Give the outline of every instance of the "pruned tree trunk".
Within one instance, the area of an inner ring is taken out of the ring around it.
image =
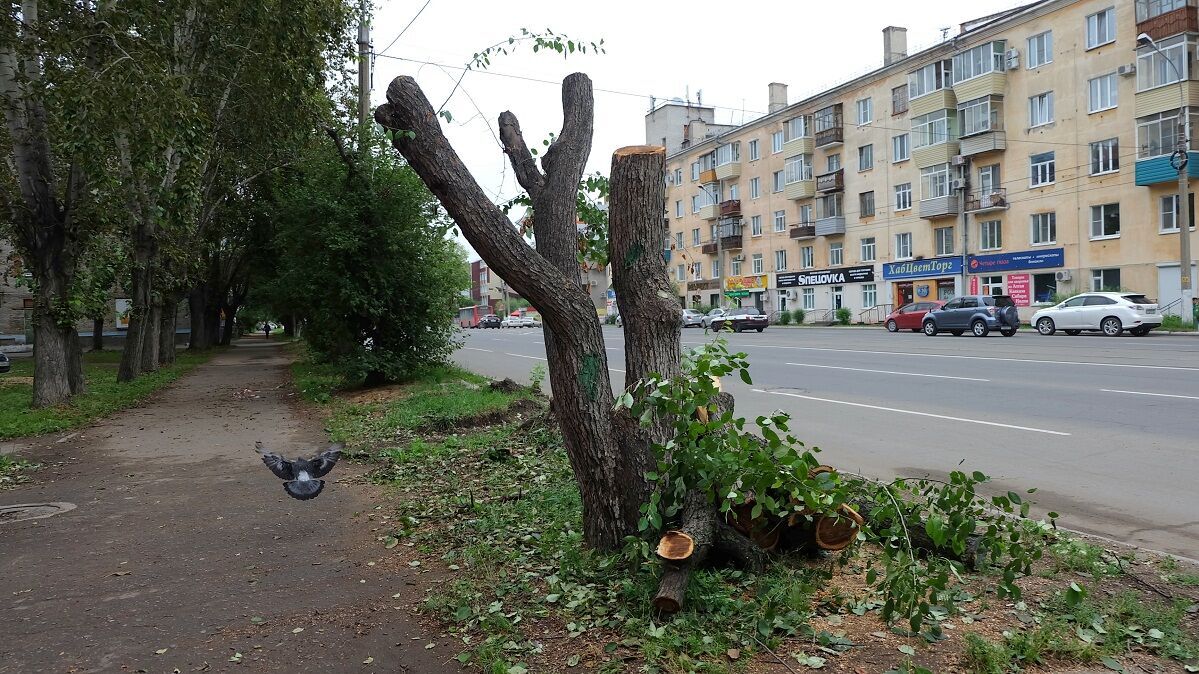
[[[117,376],[117,382],[128,382],[133,380],[142,372],[144,350],[150,310],[151,274],[149,245],[140,225],[137,229],[134,260],[132,273],[131,298],[128,329]]]
[[[93,319],[92,344],[92,351],[104,351],[104,340],[103,333],[105,320],[103,316],[98,316]]]
[[[199,283],[188,292],[188,305],[190,330],[188,351],[202,351],[210,349],[214,344],[210,339],[211,331],[209,327],[210,315],[209,309],[208,286],[204,283]]]
[[[530,248],[511,221],[486,196],[444,136],[433,108],[411,77],[396,77],[387,89],[388,103],[377,108],[374,118],[388,129],[414,132],[394,135],[393,143],[458,224],[466,238],[493,270],[542,314],[555,413],[562,426],[564,444],[583,499],[583,533],[590,546],[606,550],[618,549],[626,535],[635,533],[638,513],[647,489],[642,469],[651,460],[645,443],[623,446],[613,418],[613,398],[602,329],[590,298],[580,284],[577,254],[577,192],[591,144],[594,105],[589,78],[575,73],[564,79],[562,95],[564,120],[561,132],[542,157],[541,170],[526,146],[515,116],[507,111],[500,116],[500,137],[519,181],[532,199],[537,250]],[[661,225],[661,155],[655,155],[658,167],[654,185],[652,219]],[[612,201],[632,199],[639,188],[626,179],[612,183]]]
[[[173,295],[163,300],[161,307],[161,312],[159,334],[158,362],[160,366],[169,366],[174,364],[176,352],[175,344],[177,323],[178,303],[177,295]]]
[[[79,337],[73,324],[64,325],[58,318],[59,309],[67,300],[67,291],[70,281],[56,260],[39,266],[35,273],[38,282],[35,289],[34,306],[34,387],[33,406],[38,407],[52,406],[64,402],[74,395],[84,392],[85,386],[82,365],[82,350],[79,345]]]
[[[151,300],[150,309],[147,319],[147,323],[143,332],[144,342],[142,351],[141,370],[144,374],[158,369],[159,364],[159,358],[162,312],[162,298],[156,294]]]

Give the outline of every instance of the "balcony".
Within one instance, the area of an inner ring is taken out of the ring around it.
[[[843,113],[841,104],[835,104],[817,111],[813,116],[813,123],[815,131],[814,142],[815,147],[827,147],[843,143]]]
[[[1148,33],[1155,41],[1181,33],[1195,32],[1199,31],[1199,15],[1196,7],[1188,3],[1184,7],[1149,18],[1137,21],[1137,33]],[[1142,14],[1142,8],[1138,6],[1137,11],[1138,16]],[[1142,5],[1139,1],[1137,5]]]
[[[719,179],[715,169],[708,169],[700,173],[699,180],[700,184],[706,184],[718,182]]]
[[[918,168],[923,168],[951,162],[954,156],[959,154],[960,144],[958,140],[954,140],[921,147],[913,149],[911,155],[914,165]]]
[[[815,185],[816,191],[823,193],[839,192],[844,190],[844,169],[839,169],[835,171],[816,176]]]
[[[1001,70],[996,70],[959,82],[952,87],[956,101],[969,101],[987,96],[1003,96],[1006,88],[1006,72]]]
[[[1006,136],[1000,125],[993,125],[991,129],[970,135],[963,135],[960,140],[959,154],[966,156],[974,156],[996,151],[1006,150]]]
[[[785,184],[785,197],[788,199],[799,200],[811,198],[815,195],[815,188],[816,182],[813,180],[800,180]]]
[[[814,140],[815,146],[819,148],[835,146],[843,143],[843,127],[839,118],[836,125],[823,131],[816,132]]]
[[[720,205],[715,203],[703,205],[699,208],[698,215],[701,219],[708,220],[714,220],[720,217]]]
[[[1006,188],[994,188],[987,190],[968,192],[964,210],[968,213],[981,213],[999,210],[1006,210],[1008,206],[1006,194]]]
[[[814,224],[808,224],[790,228],[790,238],[795,239],[805,239],[814,238],[816,235],[816,228]]]
[[[846,230],[845,220],[844,216],[839,215],[822,218],[818,218],[815,222],[814,230],[816,235],[821,236],[843,235]]]
[[[813,153],[815,145],[813,137],[809,135],[790,139],[785,141],[783,147],[783,156],[790,157],[797,155],[809,155]]]
[[[1134,93],[1134,116],[1138,118],[1153,115],[1158,113],[1178,110],[1180,97],[1185,92],[1186,105],[1191,107],[1199,105],[1199,82],[1193,81],[1184,81],[1180,87],[1178,81]]]
[[[741,202],[739,199],[725,200],[719,204],[719,217],[723,218],[728,217],[741,216]]]
[[[1139,186],[1146,186],[1165,183],[1176,183],[1178,179],[1178,172],[1171,166],[1170,156],[1166,155],[1136,161],[1135,172],[1135,184]],[[1199,178],[1199,151],[1189,151],[1188,156],[1187,173],[1190,178]]]
[[[741,175],[741,164],[740,159],[717,165],[714,171],[716,179],[723,180],[735,179]]]
[[[958,199],[957,195],[949,195],[947,196],[921,200],[919,203],[919,215],[921,218],[932,219],[957,215],[960,213]]]

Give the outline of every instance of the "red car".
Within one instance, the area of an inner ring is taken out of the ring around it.
[[[884,324],[888,332],[897,332],[902,329],[906,329],[916,332],[921,330],[923,317],[931,310],[940,307],[946,302],[939,300],[932,300],[909,303],[900,307],[888,315]]]

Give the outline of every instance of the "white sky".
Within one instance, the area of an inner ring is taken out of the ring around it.
[[[534,31],[549,29],[581,42],[605,40],[606,54],[571,55],[568,59],[549,53],[532,54],[530,44],[520,45],[515,55],[494,57],[488,71],[469,72],[447,106],[454,123],[445,125],[447,136],[484,190],[500,203],[521,193],[492,130],[501,111],[510,110],[519,118],[527,142],[533,147],[561,127],[560,86],[563,76],[579,70],[591,76],[595,90],[595,132],[588,170],[607,173],[613,149],[644,142],[644,116],[654,95],[660,100],[702,93],[703,104],[715,106],[717,123],[742,123],[766,112],[768,83],[785,82],[791,103],[882,65],[882,28],[891,25],[907,27],[909,54],[940,41],[943,27],[953,36],[961,22],[1027,3],[1020,0],[868,0],[816,2],[812,0],[740,0],[736,2],[632,0],[585,3],[578,0],[432,0],[399,41],[386,48],[423,6],[426,0],[376,0],[372,40],[375,52],[388,48],[376,61],[372,104],[384,102],[387,84],[397,75],[413,75],[435,107],[445,100],[461,70],[413,62],[424,61],[460,68],[474,53],[527,29]],[[499,74],[551,81],[547,83],[506,77]],[[479,257],[460,239],[474,260]]]

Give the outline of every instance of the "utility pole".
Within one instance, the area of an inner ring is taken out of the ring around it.
[[[365,138],[369,114],[371,82],[372,82],[370,44],[370,30],[367,0],[360,0],[360,20],[357,40],[359,56],[359,102],[358,106],[360,137]]]
[[[959,193],[959,207],[961,215],[961,225],[962,229],[961,238],[962,249],[961,254],[961,272],[962,288],[959,295],[965,295],[970,293],[968,282],[968,219],[967,208],[969,181],[969,163],[967,159],[960,164],[959,178],[961,182],[961,187]]]

